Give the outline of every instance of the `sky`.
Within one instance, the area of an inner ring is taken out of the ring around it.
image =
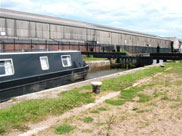
[[[103,25],[108,26],[125,29],[157,35],[164,37],[177,37],[182,39],[182,0],[0,0],[0,7],[2,8],[15,10],[45,15],[64,18],[74,20]]]

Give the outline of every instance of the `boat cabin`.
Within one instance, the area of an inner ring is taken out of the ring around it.
[[[82,60],[81,51],[50,51],[48,52],[26,52],[0,53],[0,101],[4,100],[11,97],[25,94],[57,86],[72,82],[76,80],[85,78],[88,72],[89,66]]]

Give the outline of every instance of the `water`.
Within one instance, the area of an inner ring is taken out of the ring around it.
[[[86,80],[87,79],[91,79],[104,76],[116,73],[124,71],[128,70],[127,69],[117,68],[113,68],[115,69],[111,69],[96,71],[97,72],[88,73]],[[157,64],[157,60],[153,60],[153,64]],[[163,62],[163,60],[159,60],[159,63]]]
[[[98,71],[90,73],[88,73],[87,79],[91,79],[99,77],[108,75],[120,72],[125,71],[128,69],[117,68],[113,68],[115,69],[110,69]],[[156,64],[158,62],[155,60],[153,60],[153,64]],[[159,61],[160,63],[164,61],[162,60]]]
[[[97,71],[92,73],[88,73],[87,79],[90,79],[99,77],[108,75],[120,72],[125,71],[127,70],[125,69],[120,68],[116,68],[114,69],[110,69],[99,71]]]

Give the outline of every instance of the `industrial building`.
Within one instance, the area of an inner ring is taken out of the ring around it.
[[[124,50],[128,51],[132,53],[145,53],[156,52],[156,47],[159,46],[162,52],[170,52],[173,45],[172,40],[158,36],[139,32],[122,29],[93,24],[54,17],[47,16],[17,11],[5,9],[0,9],[0,52],[5,51],[14,51],[45,50],[55,50],[74,49],[84,51],[103,51],[112,50],[119,46]]]

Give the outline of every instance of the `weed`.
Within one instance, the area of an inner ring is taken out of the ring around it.
[[[142,113],[152,111],[150,110],[139,110],[135,112],[139,113]]]
[[[97,126],[101,126],[105,124],[104,122],[97,122],[96,124]]]
[[[102,111],[106,111],[107,109],[103,107],[99,107],[101,108],[97,108],[97,110]]]
[[[179,103],[171,106],[169,107],[172,109],[174,109],[179,107],[182,106],[182,102]]]
[[[124,115],[119,118],[123,121],[126,120],[127,120],[127,116]]]
[[[176,98],[170,98],[167,96],[165,96],[161,98],[161,100],[174,101],[179,102],[177,101],[181,101],[181,99],[178,95]]]
[[[87,133],[92,133],[94,131],[90,129],[85,129],[83,130],[82,131],[82,132]]]
[[[136,111],[140,109],[136,107],[135,107],[131,110]]]
[[[6,132],[6,129],[2,127],[0,129],[0,134],[2,134]]]
[[[145,128],[150,125],[150,122],[143,122],[143,124],[137,128],[141,128],[139,129],[144,128]]]
[[[16,101],[17,99],[18,98],[15,97],[11,98],[12,101]]]
[[[112,115],[109,115],[108,120],[107,118],[106,122],[107,136],[111,135],[110,134],[110,130],[112,129],[112,126],[116,120],[116,115],[115,117],[112,113]]]
[[[139,94],[137,95],[139,98],[138,102],[142,103],[147,102],[151,100],[151,97],[143,94]]]
[[[98,113],[96,114],[101,113],[97,110],[92,110],[91,113]]]
[[[68,124],[64,124],[60,126],[59,125],[56,129],[56,132],[57,134],[61,134],[68,133],[75,129],[75,127],[71,126]]]
[[[167,97],[169,96],[165,96],[160,99],[162,100],[171,100]]]
[[[82,120],[86,123],[89,123],[93,122],[94,119],[90,117],[87,117]]]
[[[149,106],[157,106],[156,103],[152,102],[148,103]]]
[[[124,103],[124,101],[122,100],[115,100],[109,99],[105,101],[107,103],[113,105],[120,106],[118,105],[123,105]]]

